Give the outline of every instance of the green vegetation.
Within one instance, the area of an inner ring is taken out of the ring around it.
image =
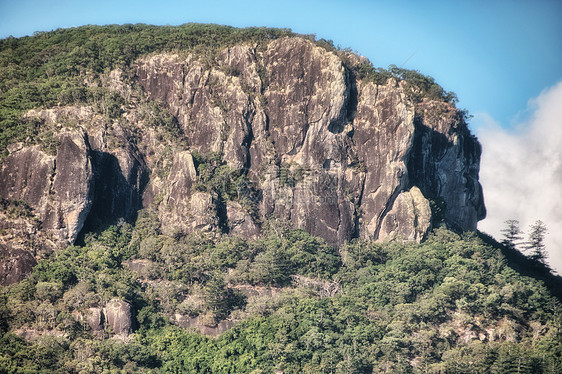
[[[34,216],[33,211],[29,204],[22,200],[18,200],[6,199],[0,195],[0,211],[6,215],[11,218],[33,218]]]
[[[47,108],[59,105],[67,105],[80,103],[90,105],[109,118],[116,118],[120,116],[123,100],[119,95],[104,88],[96,87],[85,87],[75,78],[56,78],[40,78],[30,81],[22,81],[16,86],[0,91],[0,127],[2,131],[0,135],[0,151],[5,156],[6,149],[9,144],[19,141],[30,143],[42,143],[45,149],[51,153],[56,147],[52,132],[45,128],[39,119],[22,117],[25,111],[38,108]]]
[[[256,210],[256,203],[255,192],[252,187],[252,184],[245,174],[243,170],[238,170],[228,166],[219,153],[202,154],[194,150],[192,154],[198,177],[195,189],[202,192],[209,192],[221,207],[228,201],[236,201],[250,213],[255,216]]]
[[[22,81],[59,76],[78,76],[89,72],[102,73],[117,67],[128,67],[138,56],[154,52],[180,50],[203,54],[209,51],[216,51],[238,43],[252,41],[257,42],[266,41],[293,34],[288,29],[250,28],[241,29],[227,26],[196,24],[186,24],[179,26],[154,26],[141,24],[129,25],[88,26],[37,33],[30,37],[4,39],[0,41],[0,48],[3,66],[1,91],[17,86]]]
[[[411,97],[418,101],[425,97],[430,99],[443,101],[449,103],[455,103],[459,100],[454,92],[447,92],[438,84],[437,84],[433,78],[422,74],[419,71],[400,68],[390,64],[389,70],[392,75],[400,80],[404,80],[407,84],[407,89]]]
[[[422,244],[350,242],[337,251],[301,230],[273,230],[258,241],[249,242],[227,235],[217,241],[201,233],[177,238],[162,235],[155,212],[142,211],[134,226],[123,223],[86,238],[84,247],[72,246],[39,263],[27,280],[0,290],[1,339],[0,350],[0,372],[100,372],[119,369],[123,372],[248,373],[270,373],[277,370],[287,373],[370,373],[374,372],[449,373],[558,373],[562,368],[562,319],[560,302],[551,295],[544,282],[514,271],[508,248],[471,234],[462,237],[440,228]],[[137,327],[127,343],[111,338],[107,326],[100,338],[76,317],[91,307],[100,307],[115,296],[132,304]],[[198,317],[210,326],[228,317],[242,321],[216,339],[174,326],[168,319],[176,313]],[[61,333],[41,336],[29,342],[11,333],[24,330]],[[271,297],[241,293],[240,286],[278,290]],[[516,264],[522,269],[534,266],[537,273],[548,274],[547,268],[526,258]],[[560,279],[549,275],[552,288],[560,287]],[[143,263],[142,268],[130,271],[130,263]]]
[[[0,151],[5,157],[7,145],[17,141],[38,142],[39,127],[21,116],[29,109],[81,103],[93,105],[113,119],[120,114],[121,99],[114,93],[96,86],[99,75],[119,67],[129,74],[131,65],[139,56],[162,51],[184,51],[196,54],[211,64],[218,50],[243,42],[261,43],[284,36],[293,35],[291,31],[286,29],[254,28],[239,29],[232,27],[215,25],[189,24],[178,26],[153,26],[141,24],[130,25],[88,26],[37,33],[30,37],[16,38],[11,37],[0,40]],[[94,83],[86,85],[85,80]]]
[[[291,187],[295,187],[296,185],[304,179],[307,173],[307,170],[297,163],[293,163],[289,164],[281,164],[279,171],[279,179],[281,184]]]
[[[154,26],[142,24],[129,25],[88,26],[37,33],[30,37],[16,38],[11,37],[0,40],[0,153],[5,157],[7,145],[15,142],[44,143],[45,139],[40,133],[40,123],[22,117],[26,111],[36,108],[47,108],[59,105],[84,104],[92,106],[110,118],[118,118],[125,101],[119,95],[100,86],[99,76],[116,68],[123,69],[125,82],[133,76],[131,66],[138,57],[147,54],[168,51],[193,53],[212,67],[217,52],[227,47],[240,43],[252,42],[261,47],[271,40],[287,36],[298,36],[287,29],[257,28],[241,29],[227,26],[196,24],[186,24],[179,26]],[[383,84],[390,78],[406,81],[409,95],[416,102],[425,97],[452,103],[457,101],[454,93],[445,91],[433,79],[414,70],[403,69],[392,65],[387,69],[375,68],[368,62],[357,65],[349,63],[349,51],[334,47],[332,42],[321,39],[316,41],[314,35],[299,35],[339,55],[357,78]],[[154,124],[163,123],[172,135],[177,135],[177,127],[168,116],[158,111],[150,122]],[[264,68],[260,67],[259,71],[266,88],[267,80]]]
[[[175,117],[166,109],[160,104],[153,101],[148,101],[143,103],[140,111],[141,119],[150,127],[163,130],[163,135],[156,139],[161,142],[165,139],[171,141],[178,141],[182,139],[183,133],[176,117]]]
[[[286,229],[279,221],[261,222],[267,231],[260,240],[249,241],[233,236],[197,232],[190,235],[163,235],[156,211],[142,210],[133,224],[121,222],[97,233],[86,234],[82,245],[70,246],[39,262],[29,277],[15,285],[0,288],[0,373],[276,373],[562,373],[562,281],[550,273],[542,257],[544,231],[539,224],[534,231],[535,254],[528,259],[513,247],[519,229],[513,226],[505,246],[475,233],[461,236],[439,228],[423,244],[375,243],[357,240],[336,249],[303,231]],[[211,65],[218,50],[248,40],[262,46],[270,40],[294,34],[288,30],[259,28],[239,29],[223,26],[190,24],[174,27],[160,27],[144,25],[92,26],[42,33],[19,39],[11,38],[0,40],[0,153],[15,141],[42,142],[52,154],[57,145],[54,133],[38,120],[22,116],[30,109],[85,103],[110,120],[122,121],[127,99],[100,86],[101,75],[120,67],[126,80],[131,79],[131,64],[141,55],[163,51],[190,52]],[[236,201],[252,213],[258,200],[245,174],[228,166],[219,154],[202,155],[192,151],[198,178],[194,189],[211,194],[219,212],[230,201]],[[383,84],[390,78],[405,81],[409,96],[416,102],[429,98],[455,104],[456,97],[419,72],[397,68],[376,69],[371,65],[346,63],[357,78]],[[167,141],[156,161],[165,179],[174,150],[171,144],[183,135],[175,117],[158,104],[141,100],[137,103],[142,122],[158,130],[156,141]],[[91,307],[99,311],[112,299],[124,300],[132,307],[132,334],[124,340],[116,339],[107,323],[95,333],[86,321]],[[215,338],[176,326],[178,314],[212,330],[227,319],[237,325]],[[0,198],[0,211],[13,218],[31,218],[34,214],[26,203]],[[278,175],[283,185],[296,186],[307,171],[292,164],[282,164]],[[437,227],[445,209],[442,201],[431,201]],[[347,54],[321,39],[315,43],[343,57]],[[360,173],[366,167],[361,160],[353,159],[348,165]],[[258,67],[266,88],[266,69]]]
[[[527,241],[522,241],[523,237],[519,225],[519,221],[510,219],[510,220],[505,221],[506,227],[501,230],[504,237],[502,243],[508,248],[516,252],[523,251],[533,262],[547,267],[547,253],[544,241],[548,231],[546,225],[540,220],[535,221],[529,228],[528,237]]]
[[[440,85],[435,82],[434,78],[421,74],[418,70],[413,70],[400,68],[394,65],[390,65],[388,69],[380,68],[376,68],[369,62],[361,63],[357,65],[352,64],[347,60],[345,54],[342,57],[347,63],[349,69],[354,73],[356,77],[362,80],[384,85],[391,77],[399,81],[405,81],[408,95],[414,102],[419,102],[426,98],[433,100],[443,101],[449,103],[456,104],[458,99],[455,93],[450,91],[445,91]]]
[[[546,225],[540,220],[538,220],[530,227],[528,243],[526,249],[526,250],[530,251],[530,257],[534,260],[544,264],[546,264],[546,260],[547,256],[546,247],[544,242],[547,231]]]
[[[504,237],[502,243],[507,246],[514,249],[518,246],[523,238],[521,235],[522,233],[519,226],[519,221],[515,220],[505,220],[506,227],[503,229],[501,231]]]

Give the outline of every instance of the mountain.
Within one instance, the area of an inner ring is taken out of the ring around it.
[[[403,239],[421,241],[433,227],[442,223],[459,230],[475,230],[477,221],[486,215],[478,179],[480,145],[465,126],[464,113],[454,107],[452,95],[419,73],[394,68],[391,72],[376,71],[366,59],[298,36],[258,29],[246,31],[245,40],[210,46],[211,51],[157,50],[120,65],[118,57],[100,72],[88,72],[87,67],[72,66],[76,71],[59,74],[66,80],[51,105],[28,104],[34,108],[22,111],[23,133],[39,132],[25,138],[5,139],[7,153],[0,172],[0,193],[9,205],[17,201],[29,208],[27,217],[4,215],[0,223],[5,230],[4,251],[33,250],[35,257],[72,243],[95,227],[122,219],[130,223],[142,208],[156,211],[166,234],[188,234],[196,230],[233,234],[246,238],[258,238],[268,220],[287,222],[291,228],[301,228],[337,247],[355,237],[373,240]],[[97,50],[88,50],[87,44],[64,53],[64,41],[79,30],[57,31],[31,61],[44,59],[47,66],[61,54],[71,63],[80,54],[87,66]],[[40,76],[28,82],[6,82],[3,92],[3,107],[15,106],[11,101],[17,94],[29,100],[29,92],[39,85],[58,86],[59,82]],[[4,59],[15,61],[22,42],[3,40]],[[17,269],[29,269],[26,265],[13,265]],[[54,50],[55,56],[40,57]],[[134,43],[127,38],[120,43]]]
[[[176,27],[139,25],[89,26],[0,40],[0,196],[0,309],[2,336],[0,371],[99,372],[122,369],[126,372],[339,372],[343,373],[404,372],[558,372],[561,366],[559,291],[562,282],[545,267],[474,231],[486,212],[478,176],[481,147],[466,125],[467,113],[456,108],[456,96],[416,70],[374,68],[367,59],[312,36],[296,35],[289,30],[189,24]]]

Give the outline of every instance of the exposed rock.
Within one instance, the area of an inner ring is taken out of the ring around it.
[[[130,141],[131,136],[128,130],[118,123],[110,123],[91,130],[92,160],[94,171],[95,185],[93,203],[89,220],[94,227],[98,222],[108,222],[113,223],[120,219],[130,221],[136,216],[136,212],[143,207],[142,196],[149,179],[149,169],[143,156]]]
[[[167,180],[167,190],[164,194],[162,203],[160,204],[159,215],[164,231],[170,233],[176,230],[180,230],[185,232],[189,232],[193,229],[192,225],[194,216],[201,220],[196,226],[204,225],[204,216],[211,216],[205,210],[211,204],[208,200],[209,196],[203,195],[195,195],[192,190],[197,178],[196,172],[191,152],[185,151],[174,155],[173,162]],[[190,201],[194,200],[193,209]]]
[[[229,232],[232,234],[251,239],[257,239],[260,232],[258,225],[254,221],[254,220],[247,210],[242,207],[239,203],[230,201],[226,205]]]
[[[189,53],[164,53],[138,58],[131,73],[117,70],[102,78],[102,83],[128,100],[119,120],[111,119],[91,107],[62,107],[28,112],[56,130],[59,145],[54,157],[37,146],[12,145],[0,169],[0,194],[8,199],[25,201],[32,208],[35,219],[42,223],[41,231],[27,224],[0,217],[0,226],[26,228],[20,231],[54,247],[74,242],[85,224],[86,229],[116,222],[119,218],[132,221],[141,207],[157,210],[165,234],[189,233],[195,230],[236,234],[250,239],[260,235],[260,223],[274,217],[322,238],[337,246],[352,238],[422,240],[434,221],[429,206],[443,206],[443,222],[458,230],[475,230],[477,221],[486,215],[478,175],[481,147],[470,133],[460,111],[451,104],[428,99],[412,101],[405,83],[392,78],[382,85],[357,78],[345,65],[341,57],[301,38],[280,38],[262,46],[241,44],[219,51],[213,64]],[[199,178],[191,152],[218,152],[229,167],[247,176],[251,183],[252,196],[244,201],[231,196],[226,201],[208,188],[195,188]],[[176,117],[177,123],[161,125],[150,101],[156,101]],[[127,87],[125,75],[140,84],[147,99]],[[17,248],[31,250],[30,241],[16,240],[16,228],[9,233]],[[364,57],[343,56],[347,64],[366,64]],[[170,134],[164,127],[178,125]]]
[[[223,152],[227,161],[232,167],[241,168],[246,166],[251,133],[250,124],[255,116],[255,103],[243,89],[242,84],[257,84],[259,80],[254,64],[250,47],[240,47],[227,50],[223,56],[225,69],[236,69],[228,63],[241,66],[242,61],[250,65],[241,74],[247,77],[243,82],[239,77],[231,76],[216,68],[205,70],[203,65],[193,57],[182,58],[178,55],[159,55],[139,60],[137,67],[137,74],[140,82],[145,88],[147,95],[152,99],[164,103],[177,118],[190,145],[202,153]],[[253,91],[260,90],[255,86],[250,86]],[[264,115],[257,117],[265,122]]]
[[[196,329],[202,334],[215,337],[220,335],[230,329],[235,325],[237,321],[229,320],[224,320],[217,323],[216,322],[216,326],[209,326],[202,321],[201,317],[190,317],[185,315],[176,314],[172,316],[172,321],[178,326],[185,329]]]
[[[423,199],[442,200],[447,206],[446,221],[461,230],[472,230],[485,213],[477,175],[480,150],[478,143],[470,134],[457,109],[449,104],[431,101],[415,104],[407,97],[404,83],[391,79],[384,85],[354,80],[338,56],[300,38],[283,38],[270,43],[262,53],[249,46],[239,46],[227,49],[216,59],[220,69],[207,69],[193,57],[181,58],[177,55],[159,55],[140,60],[137,66],[138,79],[150,98],[159,100],[177,115],[191,146],[201,151],[221,151],[228,164],[234,167],[244,167],[259,192],[258,208],[261,220],[271,216],[290,221],[292,225],[324,238],[331,244],[338,245],[356,236],[377,240],[397,235],[419,241],[429,228],[427,215],[402,223],[396,214],[406,214],[408,197],[399,195],[417,185]],[[229,221],[243,222],[233,212],[226,209]],[[261,65],[265,70],[265,82],[258,72]],[[265,100],[255,100],[261,91]]]
[[[14,249],[10,248],[8,243],[5,247],[0,243],[0,285],[7,285],[19,282],[25,278],[31,271],[36,262],[36,261],[33,255],[27,251],[20,249]]]
[[[417,187],[412,187],[410,191],[401,192],[395,200],[391,210],[385,216],[381,224],[381,229],[379,235],[379,240],[388,240],[397,239],[420,242],[425,236],[431,225],[431,209],[428,201]]]
[[[65,230],[65,237],[71,244],[75,241],[86,220],[92,204],[93,180],[93,172],[89,153],[90,149],[85,134],[77,132],[66,132],[59,136],[60,142],[55,161],[55,173],[53,187],[56,202],[44,214],[43,224],[54,229]]]
[[[351,200],[357,196],[347,196],[346,190],[358,191],[359,186],[350,187],[356,180],[346,173],[348,138],[342,132],[347,120],[350,89],[347,74],[340,58],[315,46],[311,42],[300,39],[289,38],[273,42],[263,56],[267,70],[269,86],[265,94],[269,119],[269,134],[274,147],[276,160],[281,160],[281,172],[285,169],[297,177],[294,183],[275,183],[280,179],[266,180],[263,186],[264,194],[261,212],[265,217],[271,214],[282,219],[289,219],[295,227],[303,228],[312,234],[323,237],[331,244],[337,244],[349,239],[352,230],[354,208]],[[262,148],[267,149],[268,145],[263,143]],[[256,143],[256,150],[261,146]],[[258,167],[256,162],[251,164]]]
[[[60,243],[73,243],[81,229],[92,205],[93,175],[87,138],[82,131],[63,131],[58,134],[59,146],[55,157],[47,155],[36,146],[22,148],[10,154],[2,166],[0,173],[0,194],[10,199],[24,201],[34,208],[42,224],[42,229],[53,234],[56,241]]]
[[[98,308],[89,308],[87,311],[86,320],[91,330],[95,332],[101,331],[103,330],[104,322],[104,314],[102,309]]]
[[[57,128],[55,138],[58,145],[55,155],[50,155],[39,146],[12,145],[9,149],[10,153],[0,167],[0,195],[11,201],[21,201],[29,205],[32,211],[32,217],[8,217],[0,211],[0,227],[5,229],[0,241],[9,242],[13,247],[29,251],[37,258],[42,258],[48,252],[75,242],[85,224],[96,225],[100,222],[112,223],[121,218],[131,220],[142,206],[142,192],[148,180],[148,169],[143,159],[128,140],[127,130],[118,124],[108,125],[106,120],[89,107],[70,107],[28,111],[27,116],[42,120],[44,126]],[[84,132],[87,128],[91,136]]]
[[[414,131],[414,108],[408,103],[402,90],[391,78],[385,86],[378,86],[372,83],[358,86],[358,106],[354,124],[353,140],[357,148],[357,156],[364,164],[366,174],[361,201],[361,208],[363,212],[360,223],[360,230],[363,237],[374,239],[379,239],[379,232],[383,219],[391,208],[400,191],[408,189],[408,172],[406,166],[407,158],[411,148]]]
[[[55,157],[48,155],[42,151],[39,146],[23,147],[24,146],[16,147],[15,145],[10,149],[10,153],[2,165],[0,172],[0,193],[3,197],[18,200],[22,200],[35,207],[40,207],[45,203],[44,201],[50,190],[55,164]]]
[[[36,216],[35,212],[31,209],[30,205],[22,200],[16,200],[6,199],[0,196],[0,284],[5,285],[18,282],[26,277],[31,271],[38,259],[42,258],[51,253],[56,245],[50,241],[48,237],[40,228],[41,223]]]
[[[197,230],[204,231],[210,231],[218,227],[218,218],[214,202],[212,196],[206,192],[196,192],[191,195],[190,202],[192,216],[190,221],[191,231]]]
[[[335,55],[315,46],[312,42],[298,38],[285,38],[271,42],[264,56],[264,65],[266,66],[269,86],[265,94],[269,118],[269,132],[278,155],[299,155],[292,160],[307,166],[322,164],[337,143],[331,134],[340,132],[347,119],[346,105],[349,94],[349,86],[345,69],[341,60]]]
[[[113,299],[109,302],[108,302],[103,310],[104,312],[105,321],[107,321],[107,326],[112,329],[113,333],[125,335],[129,334],[132,330],[132,313],[130,304],[125,301],[117,299]]]
[[[417,185],[426,196],[435,199],[441,199],[445,204],[444,212],[447,223],[456,229],[465,230],[476,230],[477,222],[485,218],[486,214],[483,197],[482,188],[478,180],[478,175],[480,163],[481,146],[475,137],[471,134],[459,115],[459,111],[450,104],[432,101],[425,101],[420,107],[420,114],[415,124],[416,130],[412,152],[408,162],[408,167],[412,184]]]

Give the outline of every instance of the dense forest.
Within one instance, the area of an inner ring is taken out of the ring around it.
[[[526,257],[507,242],[502,244],[482,233],[458,233],[439,226],[421,243],[394,242],[376,243],[356,238],[338,249],[279,220],[263,221],[264,236],[248,241],[232,235],[197,232],[187,235],[165,235],[156,212],[144,208],[131,222],[99,223],[86,229],[76,243],[41,259],[26,280],[0,288],[0,373],[487,373],[562,373],[562,278],[553,275],[540,258]],[[176,27],[159,27],[146,25],[90,26],[36,34],[29,37],[0,40],[0,151],[5,158],[9,144],[20,141],[55,151],[57,142],[52,130],[24,115],[30,109],[86,103],[110,118],[118,118],[127,99],[96,82],[117,66],[127,73],[137,57],[161,51],[189,52],[212,65],[216,52],[241,42],[252,42],[259,46],[283,36],[295,36],[290,30],[258,28],[240,29],[222,26],[189,24]],[[381,84],[391,77],[406,82],[410,100],[429,98],[455,103],[455,94],[444,90],[430,77],[393,66],[383,70],[366,63],[348,65],[352,74]],[[226,166],[216,155],[194,154],[198,179],[196,190],[208,191],[226,200],[240,199],[238,185],[250,185],[243,174]],[[118,299],[131,308],[130,322],[121,333],[107,324],[95,329],[88,319],[92,312]],[[157,115],[152,122],[170,139],[177,138],[178,127],[170,113],[154,103],[152,109]],[[24,202],[0,199],[1,212],[17,216],[32,215]],[[310,36],[302,36],[339,55],[345,62],[351,52]]]
[[[470,234],[460,236],[445,229],[438,229],[422,244],[353,242],[337,251],[302,231],[271,229],[267,236],[251,243],[231,236],[216,241],[202,235],[176,238],[160,235],[158,221],[149,212],[141,212],[135,226],[124,223],[87,238],[84,246],[72,246],[39,263],[28,279],[1,290],[2,336],[0,367],[2,372],[125,372],[266,373],[369,373],[373,372],[414,373],[559,373],[562,369],[562,339],[560,302],[552,293],[560,293],[560,279],[547,274],[549,270],[485,236]],[[125,339],[111,338],[113,332],[107,329],[96,336],[73,315],[116,297],[129,302],[135,311],[135,332]],[[170,323],[170,317],[177,313],[198,317],[210,327],[227,317],[237,322],[234,327],[215,338],[201,335],[195,330],[185,330]],[[23,327],[46,333],[29,342],[12,334]],[[245,296],[240,287],[270,290]],[[132,271],[130,264],[141,261],[145,266]]]

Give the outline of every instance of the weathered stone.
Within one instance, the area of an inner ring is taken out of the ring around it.
[[[414,186],[410,191],[401,192],[395,200],[391,210],[385,216],[381,224],[378,240],[390,240],[395,239],[420,242],[425,236],[431,225],[431,211],[429,203],[418,188]]]
[[[32,146],[19,148],[13,147],[9,155],[4,162],[0,171],[0,195],[6,198],[25,201],[32,206],[39,207],[44,204],[44,200],[50,189],[52,175],[54,172],[54,157],[46,154],[40,150],[39,146]]]
[[[149,97],[164,103],[177,118],[188,141],[194,148],[203,153],[222,152],[229,165],[235,168],[247,167],[248,151],[251,140],[251,129],[250,124],[255,116],[256,104],[241,85],[259,93],[259,78],[251,48],[239,46],[225,51],[219,64],[220,69],[212,68],[206,71],[201,63],[191,56],[183,60],[179,55],[160,55],[138,60],[137,74]],[[247,62],[249,66],[243,70],[243,78],[234,75],[239,74],[235,67]]]
[[[271,43],[264,55],[264,61],[267,71],[269,86],[265,94],[269,116],[269,132],[278,155],[295,155],[307,142],[306,150],[302,156],[302,164],[309,165],[323,163],[327,152],[333,141],[331,134],[340,132],[347,119],[346,107],[349,91],[346,72],[342,62],[336,55],[315,46],[312,42],[298,38],[284,38]]]
[[[407,101],[401,89],[392,78],[386,85],[382,86],[369,83],[358,86],[358,106],[354,124],[353,140],[357,148],[357,157],[364,165],[366,175],[361,202],[361,209],[363,213],[360,223],[360,230],[361,236],[371,239],[378,239],[382,221],[400,192],[408,188],[408,172],[406,166],[407,158],[411,148],[414,131],[414,109]]]
[[[254,221],[254,220],[247,210],[242,207],[239,203],[230,201],[226,205],[229,233],[250,239],[257,239],[260,232],[259,228]]]
[[[421,240],[431,227],[430,201],[443,208],[444,223],[459,230],[474,230],[478,220],[486,216],[478,174],[481,148],[477,140],[470,134],[461,112],[451,104],[427,99],[415,102],[408,96],[406,84],[391,77],[384,85],[358,79],[345,65],[341,57],[302,38],[280,38],[260,47],[248,44],[231,46],[219,52],[211,66],[195,55],[165,53],[141,57],[135,62],[134,77],[150,100],[157,101],[176,117],[179,127],[172,137],[158,121],[152,123],[151,105],[128,88],[122,71],[115,70],[100,81],[129,100],[120,121],[110,120],[90,107],[62,107],[28,112],[56,130],[59,147],[55,156],[46,154],[37,146],[11,145],[0,170],[0,194],[9,199],[26,201],[42,224],[41,235],[34,236],[34,229],[26,224],[25,235],[60,244],[74,241],[84,224],[111,223],[121,218],[132,221],[140,207],[156,209],[165,234],[188,233],[198,230],[229,233],[253,239],[261,234],[258,223],[273,218],[288,222],[337,246],[352,238]],[[246,175],[252,183],[252,216],[241,206],[242,200],[223,201],[216,191],[202,192],[194,188],[199,179],[191,153],[194,149],[202,153],[217,152],[229,166]],[[346,64],[357,65],[366,63],[365,58],[346,56]],[[5,220],[0,225],[15,227],[25,223]],[[26,241],[20,240],[17,248],[26,249]]]
[[[164,194],[162,204],[160,204],[159,215],[164,231],[170,233],[176,230],[181,230],[185,232],[191,231],[192,227],[192,216],[203,214],[204,206],[201,210],[192,211],[191,202],[193,193],[192,189],[197,177],[192,156],[190,152],[184,151],[174,155],[173,162],[166,182],[167,190]],[[195,203],[196,209],[202,205]]]
[[[86,313],[86,319],[87,323],[91,330],[95,332],[102,331],[104,327],[104,314],[102,309],[98,308],[89,308]]]
[[[486,211],[483,198],[482,188],[478,180],[481,151],[481,146],[477,140],[469,131],[462,119],[458,110],[451,104],[433,101],[424,101],[420,107],[420,117],[415,123],[416,131],[408,166],[411,177],[411,183],[418,186],[425,196],[438,200],[442,200],[445,204],[444,210],[445,220],[453,228],[463,230],[476,230],[476,223],[486,217]]]
[[[114,223],[119,219],[130,221],[136,216],[136,212],[142,208],[144,190],[149,181],[149,170],[144,157],[129,140],[130,132],[118,123],[108,124],[103,123],[97,128],[91,130],[90,143],[92,147],[91,155],[94,172],[94,178],[93,203],[88,221],[93,227],[99,222]]]
[[[125,335],[129,334],[132,330],[132,312],[130,304],[125,301],[118,299],[113,299],[107,303],[104,309],[104,315],[107,326],[112,329],[113,333]]]
[[[44,213],[43,223],[54,229],[62,229],[66,238],[70,243],[74,243],[89,213],[92,203],[93,181],[93,174],[91,162],[89,145],[85,134],[78,132],[64,132],[59,137],[60,145],[57,151],[55,162],[55,174],[53,187],[56,203]]]
[[[7,285],[19,282],[25,278],[31,271],[37,262],[31,253],[21,249],[14,249],[10,248],[8,243],[6,246],[0,244],[0,285]]]
[[[2,181],[0,185],[0,194],[10,199],[24,201],[34,208],[42,222],[42,229],[54,235],[54,239],[61,243],[73,243],[81,229],[90,210],[92,201],[93,175],[87,139],[84,133],[80,131],[63,131],[58,134],[59,146],[55,157],[47,155],[36,146],[26,147],[10,154],[2,166],[0,177]]]
[[[190,199],[191,215],[190,223],[191,231],[197,230],[204,231],[211,231],[217,227],[219,218],[218,218],[214,202],[212,196],[206,192],[196,192],[192,194]]]
[[[462,121],[459,111],[449,104],[427,100],[414,106],[406,94],[405,84],[392,78],[382,85],[358,80],[347,71],[340,57],[300,38],[283,38],[271,42],[261,53],[248,44],[227,48],[217,56],[216,66],[208,68],[192,55],[161,54],[139,59],[136,69],[138,80],[150,98],[161,102],[176,115],[190,146],[202,152],[221,152],[228,165],[246,171],[257,189],[259,220],[265,220],[271,216],[291,222],[294,227],[303,228],[337,246],[355,236],[378,240],[393,232],[418,241],[421,234],[410,224],[399,225],[398,221],[386,216],[392,211],[404,211],[404,195],[396,202],[402,192],[417,186],[426,199],[443,200],[448,207],[446,217],[448,223],[460,229],[473,229],[485,212],[478,178],[479,146]],[[175,155],[169,177],[156,188],[163,198],[159,213],[166,226],[188,232],[194,229],[221,230],[221,220],[232,221],[229,231],[255,236],[255,229],[240,226],[252,221],[242,217],[231,201],[225,212],[211,196],[192,194],[193,171]],[[365,63],[364,58],[346,58],[353,64]],[[186,167],[189,172],[185,176],[177,171]],[[189,187],[185,186],[178,180],[189,181]],[[405,233],[408,226],[414,231]]]
[[[203,318],[199,317],[191,317],[183,315],[176,313],[171,318],[174,324],[184,329],[196,329],[202,334],[216,337],[220,335],[230,329],[235,325],[237,321],[229,320],[225,320],[218,322],[213,321],[213,326],[208,326],[208,324]]]

